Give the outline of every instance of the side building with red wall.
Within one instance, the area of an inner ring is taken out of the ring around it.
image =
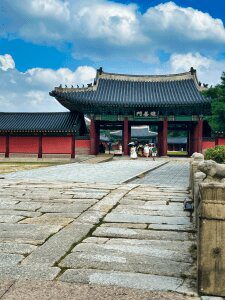
[[[0,156],[8,158],[13,157],[30,157],[45,158],[57,156],[57,157],[74,158],[76,151],[83,154],[82,148],[87,148],[86,152],[88,155],[88,146],[83,137],[81,138],[84,140],[79,141],[79,134],[84,135],[86,129],[83,116],[77,112],[61,112],[57,113],[0,113]],[[82,151],[78,151],[80,147]]]

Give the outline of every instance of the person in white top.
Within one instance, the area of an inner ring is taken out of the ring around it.
[[[143,152],[145,157],[149,157],[149,147],[147,143],[144,147],[144,151]]]
[[[133,159],[137,159],[137,154],[135,145],[134,147],[133,145],[130,149],[130,158]]]

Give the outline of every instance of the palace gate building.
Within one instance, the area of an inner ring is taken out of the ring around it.
[[[188,72],[179,74],[150,76],[117,74],[111,73],[104,73],[101,67],[97,72],[96,78],[93,84],[89,84],[88,87],[68,88],[57,87],[49,94],[58,100],[61,104],[72,112],[77,112],[88,115],[91,119],[90,130],[90,154],[97,154],[100,140],[100,129],[122,130],[123,134],[123,151],[126,156],[129,150],[128,147],[131,137],[131,126],[144,125],[155,126],[158,130],[158,140],[157,144],[158,150],[160,156],[166,156],[168,148],[167,143],[168,130],[181,130],[187,132],[188,140],[187,150],[190,156],[194,152],[201,152],[203,147],[203,136],[210,136],[210,129],[205,119],[210,113],[210,100],[203,97],[200,91],[203,89],[197,79],[196,72],[193,68]]]
[[[168,145],[168,131],[173,130],[186,132],[187,142],[186,148],[190,156],[194,152],[202,152],[203,149],[215,146],[215,142],[210,139],[211,131],[206,119],[210,113],[211,101],[201,95],[202,86],[197,79],[196,72],[193,68],[188,72],[179,74],[150,76],[106,73],[100,68],[97,72],[94,82],[85,87],[70,88],[59,86],[49,93],[70,112],[50,113],[0,113],[0,157],[26,156],[43,158],[56,155],[74,158],[76,154],[98,154],[101,130],[122,130],[122,141],[123,151],[126,156],[129,152],[128,145],[131,139],[131,126],[148,125],[153,131],[157,131],[157,145],[159,155],[163,156],[167,155]],[[90,120],[90,130],[88,131],[85,121],[85,114]],[[219,142],[224,143],[224,139]]]

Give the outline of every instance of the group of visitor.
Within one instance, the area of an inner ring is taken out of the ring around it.
[[[138,143],[139,142],[133,142],[129,144],[130,148],[130,157],[131,159],[135,159],[139,156],[140,157],[152,157],[154,161],[157,156],[157,149],[154,143],[153,145],[152,143],[143,145]]]

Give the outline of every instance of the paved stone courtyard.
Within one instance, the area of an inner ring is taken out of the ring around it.
[[[19,280],[52,280],[59,283],[87,284],[97,286],[101,286],[138,289],[144,292],[155,291],[167,292],[171,291],[177,293],[172,295],[170,299],[184,299],[181,294],[195,295],[195,268],[192,253],[195,246],[195,236],[189,213],[183,211],[183,200],[188,197],[186,182],[187,164],[173,162],[159,168],[133,183],[128,184],[87,183],[51,180],[38,181],[33,178],[27,181],[23,178],[15,180],[15,173],[12,181],[8,177],[0,181],[0,281]],[[185,178],[182,184],[177,180],[174,185],[165,185],[165,181],[159,177],[158,185],[140,184],[148,178],[151,174],[158,173],[161,169],[166,173],[165,167],[171,175],[174,170],[174,176]],[[0,299],[7,299],[7,293]],[[151,299],[168,299],[163,297]],[[48,173],[46,168],[43,172]]]
[[[32,179],[37,180],[60,181],[70,181],[91,183],[98,182],[102,182],[112,184],[118,184],[123,182],[140,173],[148,171],[157,167],[165,163],[165,161],[159,161],[155,162],[151,160],[141,159],[143,160],[115,160],[104,163],[97,164],[79,163],[75,163],[55,166],[44,168],[18,172],[4,176],[8,179]]]

